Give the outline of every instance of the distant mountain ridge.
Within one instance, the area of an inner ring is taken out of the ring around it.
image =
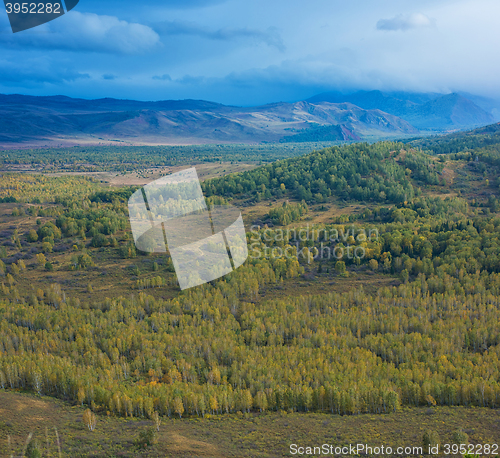
[[[172,100],[148,102],[107,98],[90,100],[58,96],[40,97],[20,95],[0,95],[0,148],[9,148],[106,143],[119,141],[134,144],[252,143],[288,141],[357,141],[371,138],[415,136],[419,131],[432,128],[438,131],[455,130],[473,125],[484,125],[493,123],[493,116],[464,95],[414,94],[397,93],[386,94],[379,91],[360,92],[345,96],[338,93],[321,94],[308,100],[291,103],[280,102],[254,107],[238,107],[200,100]]]
[[[496,120],[493,114],[482,108],[469,98],[457,93],[443,95],[437,94],[393,93],[386,93],[379,91],[359,91],[352,94],[345,95],[337,92],[319,94],[308,99],[308,103],[319,103],[323,102],[340,103],[346,102],[354,104],[364,109],[372,109],[377,108],[383,111],[401,118],[407,121],[416,128],[426,130],[443,130],[449,128],[463,128],[491,124]]]
[[[168,110],[195,109],[215,109],[224,107],[224,105],[218,103],[200,100],[178,100],[152,101],[148,102],[124,99],[105,98],[97,99],[87,99],[73,98],[65,96],[44,96],[8,95],[0,94],[0,107],[7,105],[22,105],[39,106],[45,108],[56,108],[60,110],[68,109],[72,110],[76,109],[82,111],[88,110],[91,111],[119,111],[142,110],[146,109],[155,110]]]
[[[377,110],[366,110],[349,103],[334,104],[327,102],[312,104],[307,102],[285,103],[275,103],[257,107],[233,107],[205,101],[191,100],[148,102],[111,99],[88,100],[65,97],[37,97],[14,95],[0,95],[0,145],[5,148],[61,144],[65,145],[119,141],[141,144],[252,143],[263,142],[277,142],[287,137],[325,126],[339,127],[322,132],[321,141],[331,141],[357,140],[370,135],[403,135],[419,133],[416,129],[407,122],[393,115]],[[297,141],[307,137],[302,135]]]

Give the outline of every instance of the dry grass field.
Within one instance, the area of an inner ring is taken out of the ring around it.
[[[290,456],[290,444],[304,446],[364,444],[374,447],[383,445],[393,447],[403,446],[421,447],[424,431],[435,430],[440,435],[441,446],[451,442],[453,432],[460,429],[467,433],[471,444],[495,443],[500,437],[500,411],[480,408],[448,407],[426,408],[406,408],[396,413],[380,415],[368,415],[342,416],[323,413],[302,414],[282,412],[216,416],[207,415],[203,418],[163,419],[158,436],[158,444],[146,449],[140,449],[133,443],[140,431],[152,426],[152,422],[141,419],[98,417],[96,430],[91,433],[82,422],[83,409],[54,399],[13,392],[0,392],[0,457],[8,457],[12,453],[21,453],[29,433],[33,433],[37,440],[49,453],[43,453],[42,457],[58,457],[57,432],[63,457],[97,457],[228,458],[273,458]],[[7,435],[13,445],[9,451]]]
[[[82,176],[95,179],[101,182],[105,186],[135,186],[144,185],[163,176],[171,174],[186,169],[189,165],[183,165],[164,167],[152,167],[126,172],[100,171],[78,172],[72,172],[60,171],[47,173],[42,171],[40,167],[34,168],[29,165],[15,165],[7,167],[9,172],[28,173],[42,173],[48,177],[75,176]],[[243,172],[257,167],[258,163],[226,162],[205,162],[191,164],[189,167],[196,167],[199,178],[203,181],[207,179],[218,177],[233,173]]]

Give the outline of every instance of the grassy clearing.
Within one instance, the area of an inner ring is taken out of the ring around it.
[[[284,280],[282,284],[273,286],[263,287],[259,295],[259,302],[275,299],[282,299],[285,297],[295,297],[307,295],[313,295],[326,294],[334,292],[342,293],[362,289],[369,294],[375,294],[381,287],[390,287],[399,285],[401,282],[398,277],[371,271],[364,266],[359,268],[352,268],[348,273],[347,277],[334,274],[334,263],[322,263],[323,273],[318,274],[317,270],[319,265],[318,262],[306,267],[305,274],[300,278]],[[326,274],[327,265],[330,272]]]
[[[171,174],[188,168],[188,165],[178,165],[180,166],[160,167],[151,167],[136,171],[124,172],[104,172],[100,171],[96,172],[58,172],[46,174],[46,176],[52,177],[65,176],[84,176],[93,178],[111,186],[133,186],[144,185],[163,176]],[[228,174],[242,172],[253,169],[258,166],[258,162],[252,163],[230,162],[214,162],[212,163],[200,163],[189,165],[196,168],[199,177],[201,181],[212,178],[220,177]]]
[[[67,251],[46,253],[46,257],[53,266],[54,270],[49,272],[37,263],[35,256],[24,260],[27,268],[16,279],[16,286],[21,290],[44,288],[51,283],[59,283],[68,295],[84,300],[96,300],[103,297],[127,296],[140,293],[136,288],[136,281],[160,275],[166,279],[166,285],[159,288],[147,289],[148,294],[158,298],[171,299],[180,292],[174,272],[167,271],[163,254],[152,254],[131,259],[121,259],[118,248],[106,247],[91,250],[94,267],[80,270],[70,270],[71,257],[77,252],[70,246],[80,239],[65,239],[64,244],[68,246]],[[289,279],[280,284],[262,287],[259,301],[289,296],[324,294],[332,292],[345,292],[363,287],[366,292],[373,294],[381,287],[398,285],[401,281],[396,277],[378,272],[374,273],[365,266],[357,268],[351,265],[348,278],[335,275],[334,266],[334,259],[329,261],[315,262],[307,266],[305,275],[297,279]],[[18,217],[11,217],[12,209],[26,206],[26,204],[0,204],[0,231],[13,232],[16,228],[21,235],[36,227],[36,217],[25,215]],[[17,250],[14,246],[7,249],[8,256],[14,255]],[[152,270],[155,262],[160,266],[158,271]],[[42,222],[53,220],[53,217],[43,217]],[[322,272],[317,272],[320,265]],[[87,288],[90,283],[92,291]]]
[[[342,416],[327,414],[268,413],[262,414],[228,415],[203,418],[163,419],[158,436],[158,444],[148,449],[140,449],[133,444],[140,431],[152,426],[152,422],[141,419],[127,419],[111,417],[99,417],[95,432],[90,432],[82,422],[83,409],[51,398],[39,398],[32,395],[0,391],[0,457],[8,456],[7,435],[11,436],[11,442],[16,453],[20,453],[30,432],[46,447],[46,427],[51,455],[56,457],[57,445],[54,427],[58,431],[63,456],[80,457],[174,457],[193,458],[260,457],[265,458],[290,456],[289,447],[293,443],[303,446],[320,446],[325,443],[338,446],[361,443],[373,446],[421,446],[422,436],[426,430],[434,430],[438,432],[442,444],[449,443],[454,431],[461,429],[468,434],[470,443],[493,443],[499,439],[500,423],[500,412],[491,409],[458,407],[420,408],[406,408],[396,413],[381,415]]]

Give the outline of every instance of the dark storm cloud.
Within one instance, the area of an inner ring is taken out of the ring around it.
[[[189,9],[200,8],[225,3],[227,0],[158,0],[147,0],[140,3],[127,1],[128,0],[107,0],[104,2],[101,0],[85,0],[85,10],[93,11],[104,7],[108,10],[113,10],[114,8],[117,12],[121,9],[132,9],[141,10],[149,8],[159,8],[157,7],[173,9]]]
[[[165,21],[163,22],[154,24],[153,28],[162,35],[189,35],[212,40],[233,41],[241,38],[259,41],[263,42],[269,46],[275,47],[282,52],[286,50],[282,39],[277,29],[271,26],[265,30],[260,30],[245,28],[230,28],[214,29],[191,22],[177,21]]]
[[[406,30],[432,26],[432,21],[427,16],[421,13],[414,13],[409,15],[404,15],[400,14],[390,19],[382,19],[378,21],[376,25],[378,30],[393,31],[408,31]]]
[[[386,0],[380,3],[369,0],[317,0],[307,3],[297,0],[225,0],[146,0],[140,3],[127,0],[84,0],[68,14],[44,26],[14,35],[9,30],[6,14],[0,14],[0,92],[17,91],[40,95],[60,94],[86,98],[101,97],[135,98],[145,100],[196,98],[217,101],[228,104],[246,104],[299,100],[321,92],[336,90],[380,89],[386,91],[443,92],[462,91],[488,96],[500,96],[497,76],[500,71],[500,60],[493,58],[500,43],[498,23],[500,4],[497,0]],[[18,63],[31,61],[32,69]]]
[[[153,80],[168,81],[172,81],[172,80],[171,76],[167,74],[162,74],[164,75],[156,75],[152,77]]]
[[[73,68],[62,67],[55,64],[42,58],[38,58],[20,62],[0,59],[0,81],[6,85],[14,85],[25,84],[30,87],[45,84],[43,83],[54,84],[73,82],[78,80],[91,78],[88,74],[79,72]]]

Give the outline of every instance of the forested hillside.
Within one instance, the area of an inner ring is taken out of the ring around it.
[[[22,301],[14,288],[12,298],[2,301],[2,360],[1,387],[30,389],[41,394],[58,396],[91,406],[93,410],[131,416],[151,416],[155,410],[164,415],[198,415],[250,410],[283,409],[328,411],[334,413],[387,412],[403,405],[468,405],[500,407],[499,368],[500,346],[498,296],[500,281],[498,275],[462,274],[466,287],[447,275],[427,279],[422,275],[414,283],[370,297],[360,291],[344,295],[331,294],[267,302],[265,306],[239,301],[236,279],[188,293],[172,301],[159,301],[143,293],[134,298],[114,298],[86,305],[65,296],[55,286]],[[264,279],[257,266],[255,281],[274,280],[273,275]],[[439,283],[443,293],[431,292]],[[253,272],[248,267],[239,274]]]
[[[160,300],[146,293],[89,302],[66,296],[60,285],[40,288],[26,295],[16,286],[24,274],[12,264],[3,289],[1,335],[2,353],[0,379],[1,388],[21,388],[85,403],[97,411],[109,411],[120,415],[151,416],[155,410],[164,415],[198,415],[254,409],[281,409],[329,411],[333,413],[385,412],[403,405],[470,405],[500,407],[499,367],[500,343],[498,295],[500,291],[498,244],[500,220],[492,219],[421,231],[413,235],[414,225],[383,226],[381,241],[367,243],[368,258],[378,260],[380,269],[400,273],[407,283],[397,288],[380,290],[374,297],[362,292],[291,298],[255,303],[263,286],[299,276],[304,269],[296,260],[274,259],[252,261],[224,280],[180,294],[172,300]]]
[[[0,390],[27,390],[84,405],[101,414],[150,418],[155,414],[178,417],[267,410],[312,411],[346,414],[393,412],[403,406],[461,405],[500,408],[500,305],[500,220],[495,168],[470,168],[466,150],[437,158],[403,143],[384,142],[330,147],[299,158],[284,159],[246,172],[203,182],[208,202],[242,204],[244,218],[249,228],[258,209],[275,227],[254,226],[247,232],[250,257],[242,267],[222,279],[180,293],[170,257],[143,253],[134,247],[128,222],[127,199],[136,188],[103,188],[94,180],[77,177],[48,178],[36,175],[3,175],[2,180],[1,250],[0,347]],[[341,206],[346,199],[357,204],[359,211],[346,217],[324,217],[327,207]]]
[[[300,200],[321,202],[332,196],[367,201],[398,203],[411,200],[419,192],[411,178],[412,176],[424,184],[439,184],[438,172],[442,169],[442,165],[434,163],[431,158],[414,149],[405,152],[403,144],[391,142],[381,142],[373,145],[362,143],[328,148],[302,157],[277,161],[266,166],[244,173],[206,181],[203,186],[207,195],[218,195],[231,196],[244,194],[254,196],[258,199],[287,196]]]
[[[417,146],[434,154],[443,154],[458,153],[468,151],[473,151],[477,149],[498,145],[500,142],[500,123],[484,126],[471,131],[453,133],[445,136],[427,138],[410,141],[412,145]]]

